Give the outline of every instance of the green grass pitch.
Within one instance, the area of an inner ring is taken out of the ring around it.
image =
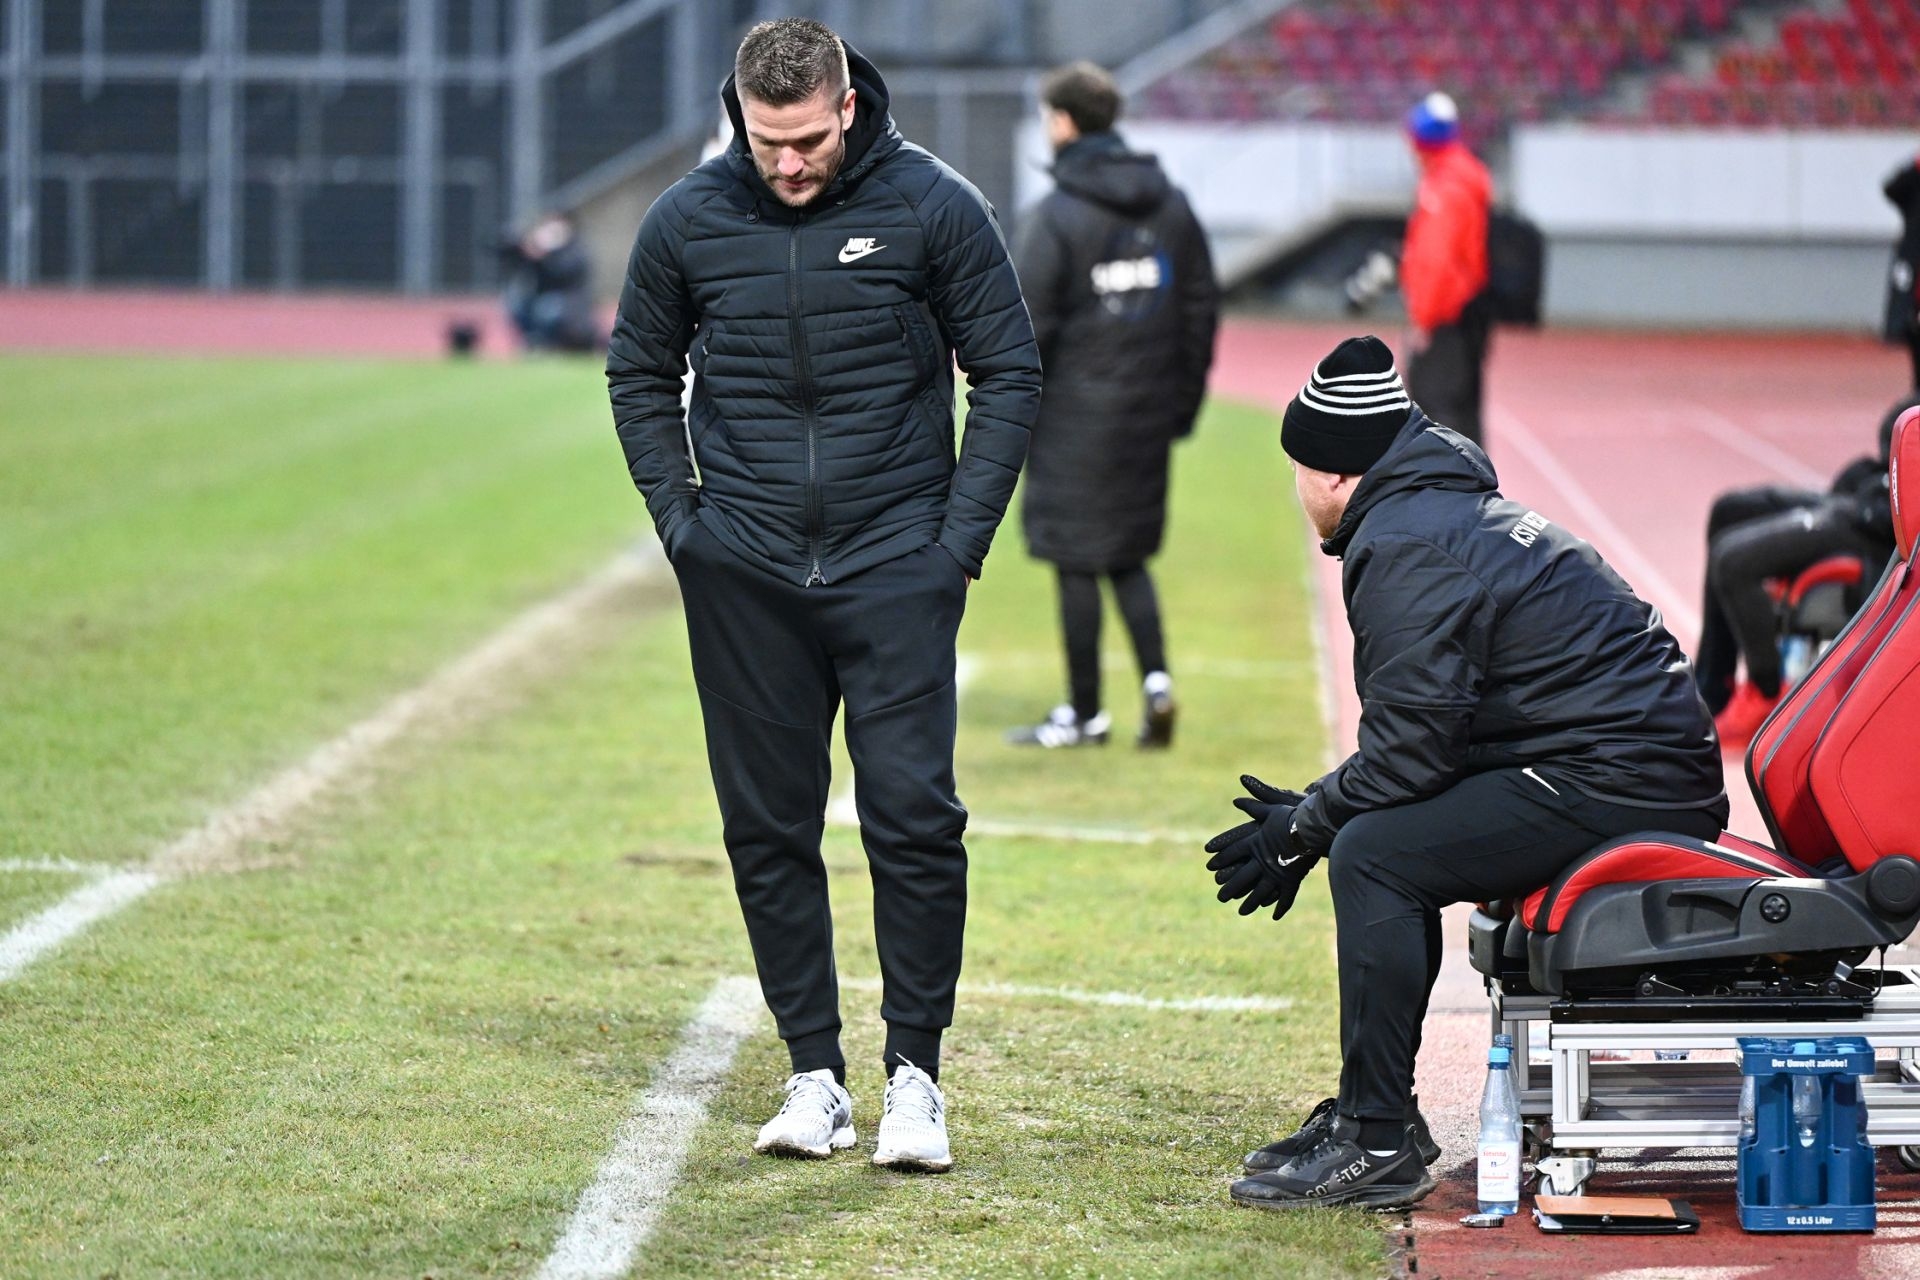
[[[604,607],[457,717],[413,733],[233,866],[170,882],[0,984],[0,1272],[18,1277],[525,1276],[537,1270],[630,1108],[716,978],[752,971],[718,836],[683,633],[669,589]],[[130,866],[616,554],[652,539],[614,442],[598,369],[584,363],[454,364],[0,357],[0,865],[0,933],[84,882],[60,862]],[[940,1179],[889,1175],[853,1155],[804,1165],[746,1155],[787,1071],[769,1023],[743,1048],[635,1274],[978,1276],[1376,1275],[1386,1267],[1378,1223],[1359,1214],[1269,1215],[1231,1208],[1224,1189],[1238,1158],[1329,1091],[1337,1068],[1330,913],[1319,881],[1282,926],[1216,904],[1197,842],[1125,844],[982,835],[973,838],[968,965],[944,1063],[958,1167]],[[1108,702],[1121,732],[1110,748],[1034,756],[1001,745],[1001,730],[1044,713],[1063,686],[1051,576],[1024,557],[1013,516],[971,597],[960,648],[979,663],[961,707],[960,792],[978,822],[1209,833],[1230,824],[1238,772],[1303,784],[1323,758],[1303,535],[1271,415],[1216,401],[1176,458],[1171,536],[1157,567],[1183,720],[1173,752],[1146,756],[1128,746],[1139,695],[1117,618],[1107,620]],[[1167,1011],[966,992],[967,983],[1292,999],[1280,1013]],[[863,855],[851,830],[828,833],[843,973],[875,977]],[[881,1094],[876,992],[843,994],[857,1125],[869,1148]]]

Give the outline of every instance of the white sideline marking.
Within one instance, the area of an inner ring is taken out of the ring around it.
[[[527,610],[422,684],[393,698],[377,712],[353,726],[155,853],[143,869],[112,872],[75,890],[60,902],[0,936],[0,981],[10,980],[40,956],[135,901],[168,878],[189,874],[230,859],[247,843],[274,832],[380,750],[430,716],[457,708],[470,700],[473,691],[576,624],[580,616],[616,594],[650,577],[665,563],[656,546],[643,552],[627,552],[561,595]]]
[[[962,980],[957,993],[965,997],[1040,999],[1104,1006],[1176,1011],[1227,1012],[1275,1012],[1288,1010],[1294,1006],[1292,998],[1245,996],[1201,996],[1181,998],[1160,998],[1129,992],[1112,991],[1102,992],[1060,987],[996,983],[972,983]],[[879,978],[840,978],[842,989],[877,991],[883,988]]]
[[[1323,569],[1315,558],[1321,540],[1302,510],[1301,521],[1309,547],[1304,560],[1305,596],[1308,606],[1308,628],[1314,667],[1319,672],[1317,704],[1323,730],[1323,771],[1331,771],[1347,754],[1340,739],[1339,709],[1334,691],[1336,675],[1333,659],[1327,641],[1328,620],[1321,596],[1321,576]],[[1341,624],[1344,631],[1347,625],[1343,615]]]
[[[1310,659],[1238,659],[1183,656],[1177,664],[1176,682],[1188,676],[1235,680],[1264,680],[1288,677],[1316,670]],[[995,668],[1005,670],[1057,669],[1062,661],[1058,652],[1027,650],[998,650],[993,653],[991,661]],[[1133,671],[1136,665],[1131,655],[1121,650],[1108,650],[1101,654],[1102,671]]]
[[[1194,844],[1204,843],[1217,833],[1173,830],[1146,830],[1127,828],[970,819],[966,834],[1010,838],[1029,838],[1065,842],[1085,842],[1147,845],[1165,843]]]
[[[1510,412],[1494,405],[1489,411],[1500,420],[1500,433],[1547,479],[1560,499],[1569,505],[1604,545],[1603,552],[1609,561],[1628,570],[1622,575],[1644,595],[1657,595],[1656,604],[1669,621],[1669,631],[1679,635],[1698,636],[1702,623],[1697,611],[1686,603],[1687,597],[1639,550],[1638,546],[1523,422]]]
[[[836,790],[829,802],[826,813],[826,820],[829,825],[840,827],[859,827],[859,819],[853,784],[850,777]],[[956,697],[962,695],[981,667],[981,660],[973,654],[957,654],[955,671]]]
[[[1736,1280],[1770,1270],[1769,1265],[1746,1265],[1711,1267],[1689,1266],[1663,1266],[1609,1271],[1600,1274],[1594,1280]]]
[[[1703,405],[1688,404],[1693,424],[1719,442],[1770,469],[1800,487],[1824,493],[1830,482],[1828,478],[1770,442],[1741,426],[1732,419]]]
[[[161,882],[162,876],[150,871],[121,871],[95,877],[59,901],[0,936],[0,981],[10,981],[42,954],[136,900]]]
[[[80,862],[63,858],[40,858],[36,859],[0,859],[0,874],[11,873],[42,873],[79,875],[100,878],[122,869],[113,864]]]
[[[1045,823],[1033,823],[969,818],[967,835],[1044,839],[1053,841],[1133,844],[1184,843],[1205,842],[1214,832],[1160,831]],[[836,789],[827,807],[826,820],[829,825],[844,828],[858,828],[859,818],[852,784],[849,780]],[[956,661],[956,686],[962,695],[985,663],[979,655],[959,654]]]
[[[616,1134],[613,1148],[579,1201],[561,1237],[538,1273],[538,1280],[612,1280],[627,1273],[678,1180],[687,1151],[742,1042],[756,1030],[765,1009],[756,980],[744,976],[719,979],[682,1034],[680,1042]]]

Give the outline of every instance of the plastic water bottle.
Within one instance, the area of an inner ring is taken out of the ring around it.
[[[1791,1108],[1796,1137],[1801,1148],[1811,1148],[1815,1142],[1822,1109],[1818,1078],[1812,1075],[1797,1075],[1793,1079]]]
[[[1520,1116],[1512,1073],[1510,1044],[1496,1043],[1489,1049],[1488,1072],[1481,1103],[1477,1169],[1477,1195],[1479,1212],[1507,1215],[1517,1212],[1521,1169]]]
[[[1494,1036],[1493,1045],[1507,1050],[1509,1054],[1509,1066],[1505,1074],[1507,1087],[1512,1100],[1512,1113],[1516,1116],[1520,1115],[1519,1095],[1520,1061],[1514,1056],[1515,1050],[1513,1037],[1505,1032]]]
[[[1754,1077],[1743,1074],[1739,1102],[1739,1132],[1741,1146],[1745,1145],[1754,1139],[1757,1133],[1756,1098],[1756,1090]]]

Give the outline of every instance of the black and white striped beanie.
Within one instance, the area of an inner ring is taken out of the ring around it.
[[[1327,473],[1360,475],[1380,460],[1414,408],[1385,343],[1371,335],[1345,340],[1316,366],[1309,379],[1288,406],[1283,419],[1282,446],[1287,455],[1302,466]]]

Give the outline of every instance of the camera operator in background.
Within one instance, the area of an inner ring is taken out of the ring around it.
[[[519,238],[502,242],[500,253],[508,274],[504,305],[525,350],[596,352],[605,342],[595,323],[590,288],[590,262],[571,219],[561,212],[546,213]]]

